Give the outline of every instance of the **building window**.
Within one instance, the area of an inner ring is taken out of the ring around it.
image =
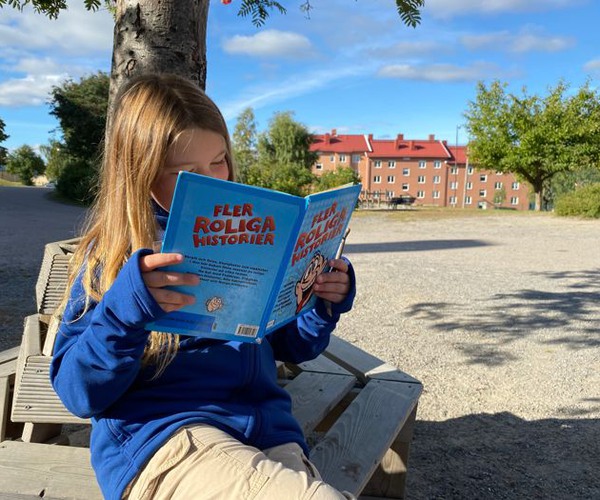
[[[334,163],[335,161],[335,157],[334,155],[330,155],[330,162]]]
[[[402,186],[402,191],[409,191],[409,184],[407,183],[403,183]]]
[[[465,199],[465,204],[467,205],[471,205],[472,203],[472,197],[470,196],[466,196]]]
[[[467,182],[466,184],[466,188],[467,190],[471,190],[473,187],[473,183],[471,182]]]
[[[417,191],[417,198],[422,199],[425,197],[425,192],[423,191]]]
[[[316,166],[316,170],[322,170],[323,166],[321,163],[317,163]]]
[[[434,163],[434,168],[436,169],[440,169],[441,167],[441,161],[439,160],[435,160]]]
[[[346,161],[346,155],[344,154],[340,154],[339,157],[341,163],[345,163]]]
[[[450,170],[450,173],[454,175],[456,175],[458,172],[458,167],[454,166],[452,166]]]
[[[391,168],[395,168],[396,166],[396,162],[397,161],[392,160],[388,161],[388,167]]]
[[[501,182],[495,182],[494,186],[494,190],[495,189],[497,190],[502,189],[503,185],[503,183]]]
[[[376,168],[380,168],[382,167],[382,163],[381,160],[378,160],[374,161],[374,167]]]
[[[440,197],[440,192],[438,191],[433,191],[432,194],[434,199],[439,199]]]
[[[409,176],[410,174],[410,169],[408,168],[403,168],[402,174],[404,175],[402,176]]]
[[[440,176],[434,176],[433,179],[433,183],[435,184],[439,184],[440,182]]]
[[[520,187],[520,183],[518,182],[513,182],[512,185],[512,189],[514,190],[518,190]]]
[[[360,162],[361,156],[362,155],[357,154],[353,154],[351,158],[352,162],[352,163],[356,163]]]
[[[394,183],[395,181],[395,176],[391,175],[387,177],[387,182],[390,183]]]
[[[452,181],[450,185],[450,189],[456,190],[458,187],[458,182],[456,181]]]
[[[376,175],[378,176],[374,176],[373,181],[375,183],[381,183],[381,176]]]
[[[417,181],[420,184],[424,184],[426,180],[425,176],[418,176]]]
[[[452,205],[456,205],[457,200],[456,196],[451,196],[449,199],[449,203]]]
[[[422,160],[418,162],[418,164],[419,168],[424,169],[422,168],[426,168],[426,161]]]
[[[467,169],[467,174],[473,174],[474,169],[472,168],[474,167],[470,166]]]
[[[518,205],[519,202],[519,198],[517,197],[511,197],[510,200],[511,205]]]
[[[486,191],[485,189],[481,189],[480,191],[479,189],[479,196],[482,197],[486,197]]]
[[[480,177],[480,182],[486,182],[487,180],[487,174],[481,174]]]

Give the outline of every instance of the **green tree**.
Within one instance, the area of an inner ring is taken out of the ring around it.
[[[501,206],[505,201],[506,199],[506,190],[503,185],[501,188],[494,190],[493,201],[494,205],[497,207]]]
[[[238,117],[232,137],[232,146],[234,158],[238,171],[238,180],[243,183],[248,183],[248,173],[256,163],[257,159],[257,132],[254,111],[249,107],[242,111]]]
[[[315,179],[310,169],[317,159],[316,153],[310,151],[312,136],[304,125],[294,120],[292,112],[281,112],[275,114],[270,121],[268,130],[259,137],[257,148],[258,152],[258,160],[256,164],[248,173],[248,182],[252,184],[270,188],[297,195],[306,195]]]
[[[351,167],[340,167],[333,171],[327,171],[317,178],[316,188],[319,192],[349,183],[356,184],[360,182],[360,176]]]
[[[9,138],[9,137],[5,132],[5,125],[4,121],[0,118],[0,143],[4,142],[5,140]],[[0,165],[4,165],[5,164],[8,152],[6,148],[1,146],[0,147]]]
[[[40,146],[40,150],[46,161],[46,169],[45,173],[49,180],[55,181],[59,179],[63,171],[69,163],[69,156],[66,151],[65,145],[59,141],[53,139],[49,144]]]
[[[531,184],[535,195],[536,211],[541,209],[544,190],[552,178],[561,172],[574,171],[582,165],[597,165],[600,149],[600,100],[598,94],[587,84],[574,93],[568,92],[568,87],[563,81],[549,89],[547,96],[528,95],[524,89],[520,97],[506,92],[506,84],[495,81],[488,87],[483,83],[478,83],[476,100],[470,103],[466,112],[467,126],[471,139],[469,146],[471,160],[480,168],[512,173]]]
[[[63,195],[73,200],[85,203],[91,202],[99,166],[102,142],[105,134],[110,79],[106,73],[99,73],[82,78],[77,82],[70,80],[59,86],[53,88],[51,95],[51,114],[57,117],[63,136],[63,142],[54,141],[49,152],[50,172],[57,180],[57,190]]]
[[[7,166],[7,172],[18,175],[22,183],[26,185],[33,185],[33,177],[43,174],[45,170],[45,165],[43,160],[29,145],[23,145],[8,155]]]

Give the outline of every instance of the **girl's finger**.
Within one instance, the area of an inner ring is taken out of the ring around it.
[[[148,287],[156,287],[156,288],[168,286],[184,286],[186,285],[191,286],[198,285],[200,281],[199,276],[189,273],[164,272],[158,271],[151,271],[149,272],[143,273],[143,277],[144,281]]]
[[[195,299],[194,296],[162,288],[149,288],[150,292],[158,304],[166,311],[172,311],[194,303]]]
[[[344,283],[346,284],[350,282],[350,278],[346,273],[338,272],[333,272],[329,273],[323,273],[318,276],[316,282],[320,284],[333,283]]]
[[[329,266],[337,271],[344,273],[347,273],[348,269],[348,265],[346,261],[342,259],[333,259],[329,261]]]
[[[156,253],[154,254],[150,254],[145,256],[140,259],[140,270],[143,272],[147,272],[152,271],[158,268],[181,263],[184,259],[183,255],[178,253]]]

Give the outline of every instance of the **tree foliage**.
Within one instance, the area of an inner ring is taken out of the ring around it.
[[[307,194],[314,180],[311,169],[317,158],[316,153],[310,151],[312,136],[306,127],[293,119],[293,112],[281,112],[275,114],[270,121],[268,130],[259,136],[257,146],[257,161],[247,172],[247,183],[277,190],[300,196]]]
[[[0,144],[10,137],[5,133],[5,125],[4,121],[0,118]],[[4,165],[6,161],[8,150],[4,147],[0,146],[0,165]]]
[[[43,160],[29,145],[23,145],[8,155],[7,166],[7,172],[18,175],[22,183],[26,185],[33,185],[33,178],[44,173],[45,169],[45,165]]]
[[[45,150],[51,167],[50,173],[57,178],[57,190],[68,198],[85,203],[91,202],[100,162],[101,146],[105,131],[110,80],[108,74],[100,73],[82,78],[78,82],[68,81],[59,86],[53,88],[51,95],[51,114],[57,117],[63,137],[62,142],[55,141],[50,144],[49,150]]]
[[[321,191],[334,188],[348,183],[356,184],[360,182],[360,177],[351,167],[339,167],[334,171],[329,171],[324,173],[319,177],[317,178],[316,187],[316,191]]]
[[[557,201],[555,208],[556,214],[564,216],[577,216],[589,218],[600,218],[600,183],[594,183],[586,186],[560,196]]]
[[[478,83],[476,100],[470,103],[466,112],[467,128],[471,138],[469,144],[470,159],[478,168],[515,173],[520,179],[530,183],[536,196],[536,209],[540,210],[544,191],[552,178],[562,172],[572,172],[585,166],[597,168],[600,151],[600,99],[596,91],[587,84],[574,93],[570,92],[567,84],[560,82],[548,91],[546,96],[529,95],[524,88],[520,96],[505,92],[507,85],[496,81],[487,86],[483,83]]]
[[[286,9],[282,3],[274,0],[242,0],[238,12],[238,16],[251,18],[254,26],[262,26],[269,17],[272,11],[277,11],[282,14],[287,13]],[[31,4],[36,12],[44,14],[51,18],[56,18],[62,10],[67,10],[67,0],[0,0],[0,7],[7,5],[22,10],[25,5]],[[415,28],[421,21],[421,8],[425,5],[425,0],[396,0],[396,7],[399,15],[405,25]],[[89,10],[97,10],[102,4],[102,0],[84,0],[85,7]],[[305,0],[300,5],[300,10],[308,16],[313,7],[310,0]],[[115,1],[104,0],[110,7]]]
[[[253,109],[249,107],[242,111],[238,117],[232,137],[232,145],[234,158],[238,172],[238,180],[243,183],[247,183],[247,176],[249,171],[257,161],[257,129]]]

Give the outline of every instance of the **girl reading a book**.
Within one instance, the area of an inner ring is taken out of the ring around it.
[[[235,180],[228,130],[218,107],[195,85],[173,75],[140,76],[124,86],[117,99],[111,129],[106,141],[97,200],[73,260],[72,274],[62,311],[51,370],[51,383],[67,408],[77,416],[92,418],[91,460],[103,494],[107,499],[205,499],[280,498],[332,499],[349,497],[324,482],[306,457],[308,449],[300,427],[292,415],[290,396],[277,384],[275,360],[299,362],[317,357],[325,348],[341,314],[351,309],[355,291],[353,269],[345,258],[329,262],[336,271],[319,275],[313,291],[320,298],[314,309],[267,336],[261,344],[235,342],[147,331],[145,325],[193,302],[193,297],[168,289],[172,285],[202,286],[197,276],[162,269],[182,262],[182,255],[153,253],[153,242],[160,240],[166,224],[178,171],[186,170],[222,179]],[[332,303],[330,314],[324,302]]]

